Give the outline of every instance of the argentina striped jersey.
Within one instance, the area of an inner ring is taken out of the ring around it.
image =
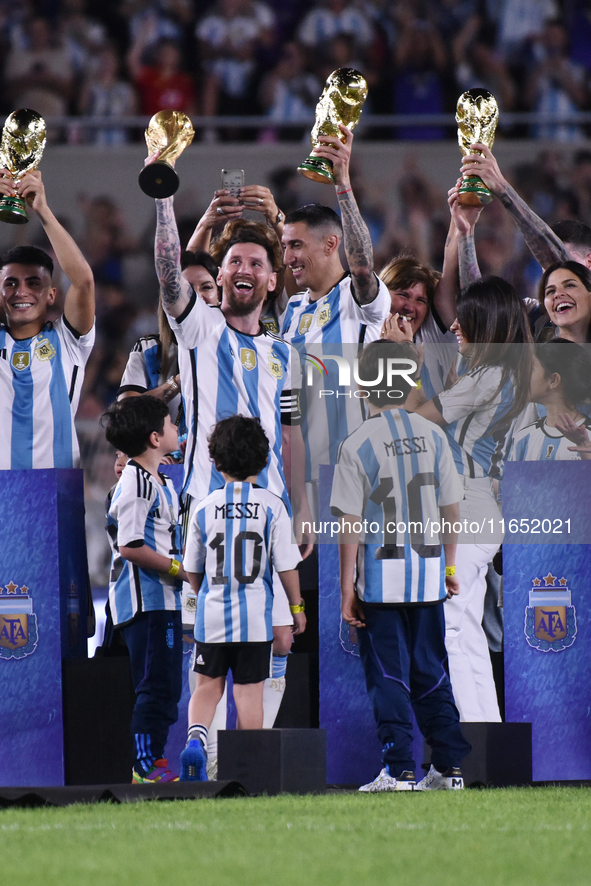
[[[291,346],[262,327],[257,335],[242,333],[228,325],[221,310],[207,305],[193,294],[187,308],[176,320],[169,318],[179,346],[179,362],[182,384],[182,396],[188,436],[185,454],[185,477],[183,490],[199,502],[225,482],[209,458],[207,438],[219,420],[237,414],[259,418],[269,441],[270,451],[268,464],[258,477],[258,484],[282,497],[288,508],[289,502],[285,485],[281,452],[282,438],[282,425],[299,422],[299,396],[300,376],[298,360],[291,360]]]
[[[7,327],[0,325],[0,431],[2,442],[0,449],[0,470],[22,470],[34,468],[75,468],[79,461],[79,449],[74,423],[84,376],[84,369],[94,342],[94,327],[87,335],[79,336],[62,316],[54,322],[48,322],[36,336],[22,340],[13,339]]]
[[[160,474],[166,485],[160,485],[150,473],[132,459],[127,464],[115,489],[107,517],[107,530],[112,550],[112,559],[109,589],[109,601],[114,625],[124,625],[140,612],[160,610],[181,610],[181,582],[173,577],[153,570],[142,569],[119,555],[120,547],[140,547],[143,543],[164,556],[182,560],[182,538],[178,497],[171,480]]]
[[[342,443],[335,471],[331,496],[331,511],[337,516],[350,515],[366,521],[357,559],[356,591],[360,599],[367,603],[405,604],[435,602],[446,597],[444,569],[439,530],[433,531],[433,523],[440,525],[440,507],[460,501],[462,489],[445,434],[439,427],[420,416],[401,409],[392,409],[371,417]]]
[[[319,464],[336,464],[339,445],[364,419],[363,402],[355,396],[356,386],[351,372],[351,385],[340,384],[338,363],[330,357],[344,358],[351,367],[359,346],[379,339],[383,323],[390,310],[390,295],[384,283],[380,280],[377,297],[368,305],[359,305],[353,296],[351,275],[346,275],[328,294],[315,301],[311,301],[309,291],[293,295],[280,319],[281,335],[298,350],[304,369],[301,397],[302,429],[306,453],[306,480],[317,480]],[[306,356],[318,359],[323,365],[323,372],[313,372]]]
[[[198,595],[195,628],[195,639],[205,643],[262,642],[272,640],[273,573],[295,569],[301,558],[297,546],[291,544],[291,526],[287,510],[282,500],[269,491],[245,482],[234,482],[216,490],[201,503],[193,515],[188,535],[184,564],[188,572],[205,573]]]
[[[540,418],[531,424],[516,431],[510,442],[508,461],[543,461],[566,460],[581,460],[580,452],[570,451],[568,447],[575,445],[567,438],[560,434],[555,427],[548,427],[545,416]],[[576,423],[584,428],[591,433],[591,419],[586,416],[583,420]]]

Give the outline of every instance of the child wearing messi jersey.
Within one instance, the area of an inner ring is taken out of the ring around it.
[[[464,787],[459,763],[470,749],[461,732],[458,714],[446,668],[444,601],[460,592],[454,569],[461,486],[445,434],[434,423],[401,409],[411,388],[410,373],[417,371],[417,354],[413,344],[375,342],[364,348],[359,361],[359,377],[379,380],[363,392],[371,414],[364,424],[343,441],[335,471],[330,507],[340,522],[339,546],[342,618],[358,631],[359,651],[383,751],[383,768],[375,780],[359,788],[363,792],[451,789]],[[431,767],[425,778],[417,785],[413,757],[411,706],[422,733],[432,750]],[[398,366],[407,371],[405,375],[391,375]]]
[[[187,746],[181,755],[181,781],[206,781],[207,733],[223,691],[228,670],[232,670],[238,729],[260,729],[263,725],[263,688],[270,671],[272,641],[273,571],[277,572],[287,595],[294,621],[293,633],[302,633],[306,623],[296,567],[301,558],[297,546],[291,543],[291,525],[285,505],[279,497],[256,485],[257,476],[267,463],[269,443],[258,419],[236,415],[217,423],[209,439],[209,454],[225,481],[225,486],[214,491],[197,506],[190,524],[184,562],[192,588],[197,596],[195,631],[196,649],[194,669],[197,675],[196,687],[189,704],[189,725]]]
[[[158,471],[163,456],[178,449],[177,428],[171,421],[167,404],[147,394],[114,403],[105,416],[106,438],[115,448],[129,456],[113,495],[108,514],[107,528],[113,550],[109,592],[109,603],[114,626],[120,627],[128,649],[136,697],[131,726],[134,739],[134,758],[132,782],[136,784],[174,781],[177,777],[167,769],[167,762],[163,757],[169,729],[177,721],[182,685],[181,587],[187,577],[181,562],[182,542],[178,497],[171,480]]]

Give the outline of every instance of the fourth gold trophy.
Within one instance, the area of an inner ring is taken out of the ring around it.
[[[498,105],[493,95],[485,89],[478,88],[465,91],[457,101],[456,121],[458,125],[458,140],[462,154],[466,156],[472,153],[469,146],[477,141],[492,149],[498,118]],[[460,205],[484,205],[490,203],[493,196],[480,177],[474,175],[465,177],[458,191]]]
[[[173,195],[179,187],[179,178],[174,169],[174,164],[182,152],[193,140],[194,130],[189,117],[182,112],[170,109],[166,109],[158,112],[152,117],[145,132],[146,142],[150,156],[158,152],[158,158],[145,166],[139,175],[140,187],[149,197],[163,199]]]
[[[351,130],[357,125],[368,91],[366,80],[358,71],[348,68],[340,68],[333,72],[328,78],[323,92],[316,107],[315,124],[311,133],[312,145],[316,147],[322,135],[335,136],[344,140],[338,124],[342,124]],[[312,180],[324,183],[334,183],[332,164],[329,160],[311,154],[297,169],[299,173]]]

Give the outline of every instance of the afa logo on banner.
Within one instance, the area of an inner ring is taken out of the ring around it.
[[[24,585],[20,587],[11,581],[5,586],[0,588],[0,660],[19,659],[30,655],[35,651],[38,641],[37,619],[33,609],[32,597],[28,594],[29,588]]]
[[[544,578],[535,577],[532,581],[532,588],[529,594],[529,604],[525,610],[525,634],[528,644],[534,649],[544,652],[560,652],[572,646],[575,641],[577,632],[576,610],[572,603],[570,590],[567,586],[567,579],[563,577],[559,579],[550,572]]]

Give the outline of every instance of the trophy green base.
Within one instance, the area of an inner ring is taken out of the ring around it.
[[[11,224],[24,224],[29,221],[24,200],[17,196],[10,197],[6,196],[0,200],[0,221]]]
[[[489,204],[493,200],[493,195],[481,179],[477,176],[469,176],[463,180],[458,192],[458,196],[459,204],[465,206],[476,206]]]
[[[138,179],[140,187],[144,193],[155,199],[163,199],[171,196],[178,190],[179,184],[179,177],[172,167],[164,161],[156,161],[145,166],[139,175]]]
[[[334,184],[334,178],[332,168],[332,163],[324,158],[310,156],[296,169],[300,174],[310,179],[321,183]]]

